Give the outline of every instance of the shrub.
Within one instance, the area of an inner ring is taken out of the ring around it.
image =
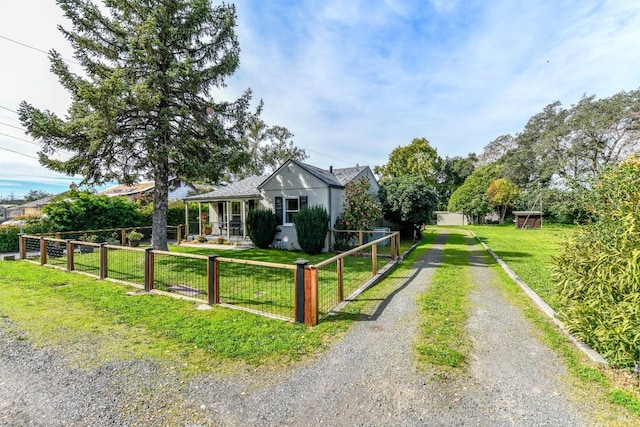
[[[298,242],[302,251],[308,254],[319,254],[324,246],[329,226],[330,217],[323,206],[314,206],[302,208],[295,217],[295,224]]]
[[[0,226],[0,252],[17,252],[19,249],[19,240],[18,236],[20,232],[20,226],[12,225],[7,226]]]
[[[247,216],[247,229],[248,235],[251,240],[258,248],[265,249],[272,243],[278,230],[276,213],[266,210],[250,210]]]
[[[50,220],[56,224],[56,231],[69,231],[92,230],[121,227],[140,226],[141,216],[136,204],[125,197],[116,197],[100,196],[81,191],[68,191],[64,196],[53,200],[42,209]]]
[[[571,332],[597,350],[615,366],[631,366],[638,361],[640,345],[640,231],[640,158],[632,157],[616,168],[604,172],[591,192],[592,205],[589,209],[596,221],[578,230],[573,240],[561,247],[554,271],[559,287],[560,316]]]

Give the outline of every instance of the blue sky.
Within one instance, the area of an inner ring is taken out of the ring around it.
[[[236,0],[238,18],[237,32],[242,52],[240,68],[218,96],[229,99],[237,97],[247,88],[252,88],[255,102],[264,101],[263,119],[270,125],[285,125],[294,135],[294,142],[310,155],[308,162],[324,168],[384,164],[395,147],[409,144],[414,137],[426,137],[442,157],[480,153],[484,145],[501,135],[520,131],[529,118],[557,99],[567,106],[577,102],[584,93],[603,97],[640,87],[640,55],[636,46],[640,37],[640,5],[635,1],[546,0],[433,1],[329,1]],[[69,59],[73,53],[55,27],[64,20],[51,0],[20,0],[0,7],[0,53],[4,64],[0,72],[0,130],[0,196],[21,195],[32,189],[59,192],[81,177],[68,178],[42,168],[33,157],[39,147],[15,138],[30,139],[19,130],[18,116],[5,108],[16,110],[21,99],[63,115],[70,101],[49,71],[48,59],[42,53],[4,39],[12,39],[46,51],[54,47]]]

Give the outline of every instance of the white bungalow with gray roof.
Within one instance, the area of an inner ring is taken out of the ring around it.
[[[280,231],[274,239],[284,247],[298,249],[297,237],[295,229],[295,216],[304,206],[324,206],[331,218],[330,226],[333,226],[343,207],[345,187],[349,182],[365,179],[370,183],[370,192],[376,196],[380,187],[369,166],[358,166],[350,168],[331,168],[327,170],[290,159],[269,176],[256,176],[247,178],[209,193],[186,198],[185,201],[192,201],[209,204],[209,219],[214,235],[230,236],[235,234],[243,237],[247,235],[245,218],[248,211],[254,209],[269,209],[276,213]]]

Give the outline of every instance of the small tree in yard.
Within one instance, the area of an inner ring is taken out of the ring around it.
[[[372,230],[375,223],[381,219],[382,215],[382,209],[380,204],[374,195],[370,193],[370,182],[363,178],[358,181],[353,181],[347,184],[345,188],[345,198],[343,208],[342,218],[347,229],[352,230]]]
[[[499,211],[499,223],[503,224],[507,209],[512,206],[513,206],[520,193],[520,188],[507,178],[501,178],[491,182],[486,191],[486,196],[489,203]]]
[[[251,240],[258,248],[265,249],[272,243],[278,230],[277,218],[276,214],[268,210],[251,210],[247,215],[247,229],[248,235]]]
[[[605,171],[591,192],[592,206],[588,207],[596,217],[593,223],[578,230],[574,238],[562,246],[556,260],[555,271],[560,297],[560,317],[572,333],[601,353],[613,365],[623,367],[633,366],[640,357],[640,243],[640,157],[632,157],[616,168]]]
[[[85,0],[57,0],[70,24],[70,28],[58,27],[72,45],[83,72],[75,73],[58,53],[52,50],[50,54],[52,71],[71,95],[72,103],[64,119],[49,111],[38,109],[23,101],[19,110],[20,119],[29,134],[43,144],[38,160],[50,169],[70,175],[83,175],[83,183],[102,183],[110,181],[132,184],[144,176],[154,181],[152,246],[156,249],[167,249],[167,217],[169,178],[179,176],[188,179],[215,182],[228,171],[236,170],[249,159],[240,141],[250,117],[249,106],[251,95],[249,89],[234,102],[214,101],[213,89],[224,87],[224,82],[239,66],[239,46],[234,30],[236,23],[235,6],[227,4],[214,5],[208,0],[110,0],[101,5]],[[61,151],[72,155],[66,161],[55,155]]]
[[[380,194],[385,218],[395,223],[400,224],[402,233],[404,237],[411,237],[414,231],[419,230],[422,225],[427,223],[430,219],[437,202],[437,196],[433,190],[427,185],[421,177],[408,175],[386,180],[381,189]]]
[[[298,212],[295,218],[295,224],[298,243],[304,253],[311,254],[317,254],[321,252],[325,242],[329,228],[330,217],[323,206],[314,206],[312,207],[305,207]]]

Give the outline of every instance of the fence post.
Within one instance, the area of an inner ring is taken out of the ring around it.
[[[121,228],[121,244],[122,246],[126,246],[126,228]]]
[[[40,236],[40,263],[41,265],[45,265],[47,261],[47,243],[44,236]]]
[[[318,323],[318,285],[317,281],[318,273],[318,269],[314,267],[305,268],[305,324],[311,326],[316,326]]]
[[[220,304],[219,285],[219,266],[218,255],[209,255],[207,262],[207,273],[208,295],[208,305]]]
[[[395,233],[389,236],[390,246],[390,253],[392,260],[395,260],[397,258],[396,247],[396,237]]]
[[[295,322],[301,323],[305,323],[305,271],[308,265],[308,260],[299,260],[295,262],[297,267],[295,273],[294,314]]]
[[[108,250],[105,243],[100,243],[99,251],[100,265],[99,278],[101,279],[105,279],[108,275]]]
[[[71,240],[67,240],[66,244],[67,256],[67,271],[73,271],[74,267],[74,245]]]
[[[20,259],[22,260],[26,259],[26,246],[25,242],[26,238],[24,237],[24,233],[20,233],[19,236],[19,249]]]
[[[145,292],[150,292],[153,288],[154,274],[154,259],[153,248],[146,248],[144,251],[144,288]]]
[[[361,231],[358,232],[359,238],[359,246],[362,246],[363,244],[363,232]]]
[[[177,228],[177,244],[180,245],[182,238],[182,233],[183,225],[179,225]]]
[[[344,301],[344,283],[343,279],[344,269],[344,257],[342,257],[338,259],[337,264],[337,272],[338,298],[338,302],[340,302]]]
[[[377,243],[373,243],[375,244],[372,244],[372,256],[371,254],[372,260],[372,275],[373,275],[377,274],[378,270],[377,263]]]

